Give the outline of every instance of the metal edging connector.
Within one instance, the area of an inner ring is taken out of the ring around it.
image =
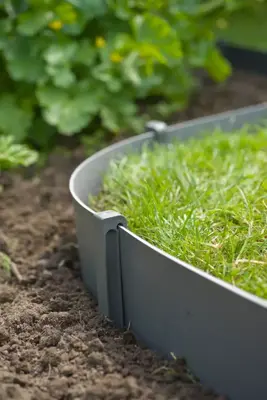
[[[122,327],[124,326],[124,313],[122,288],[121,267],[119,243],[119,226],[127,227],[127,221],[122,215],[114,211],[103,211],[96,214],[97,219],[99,223],[96,225],[98,226],[96,234],[100,243],[96,244],[99,248],[98,264],[96,269],[97,279],[97,294],[99,309],[104,315],[115,322],[117,326]]]
[[[166,132],[168,125],[164,122],[162,121],[152,120],[148,122],[147,122],[145,126],[146,133],[147,132],[152,132],[154,137],[154,140],[158,142],[162,141],[161,140],[161,136]]]

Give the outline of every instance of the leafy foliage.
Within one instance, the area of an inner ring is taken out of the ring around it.
[[[14,140],[12,136],[0,136],[0,171],[3,170],[19,167],[21,166],[26,167],[36,162],[38,158],[36,151],[29,149],[26,145],[14,143]]]
[[[51,137],[51,126],[62,134],[71,135],[79,132],[95,120],[100,121],[103,127],[115,133],[127,127],[138,131],[136,100],[152,95],[163,96],[179,107],[184,106],[195,83],[192,72],[195,68],[205,68],[215,80],[222,81],[230,74],[230,68],[215,46],[215,38],[204,17],[217,10],[231,10],[243,3],[237,0],[212,1],[149,0],[10,0],[6,2],[0,2],[0,58],[1,72],[0,83],[1,87],[0,104],[0,132],[14,137],[16,141],[22,141],[27,139],[30,127],[42,125],[39,139],[37,130],[30,138],[33,143],[43,147],[46,137]]]

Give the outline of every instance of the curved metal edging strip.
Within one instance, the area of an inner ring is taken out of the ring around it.
[[[185,139],[189,137],[200,135],[209,131],[217,129],[221,129],[229,132],[232,130],[240,129],[243,125],[248,123],[253,124],[257,122],[262,118],[267,119],[267,103],[261,103],[263,104],[243,108],[214,115],[195,119],[181,123],[175,124],[169,127],[167,133],[166,141],[170,141],[177,137],[179,139]]]
[[[172,352],[175,356],[185,357],[191,370],[202,382],[220,393],[227,394],[233,400],[266,400],[267,386],[266,374],[267,366],[267,302],[234,287],[171,256],[148,243],[121,226],[119,234],[125,320],[139,339],[151,348],[166,356]]]
[[[111,160],[133,151],[139,151],[144,143],[152,143],[155,138],[152,132],[120,142],[100,151],[77,167],[70,179],[70,191],[74,202],[81,266],[84,281],[89,290],[98,298],[98,287],[103,286],[101,282],[97,283],[97,268],[108,268],[122,274],[122,298],[126,318],[140,338],[153,348],[165,353],[172,351],[178,355],[184,355],[195,372],[202,380],[221,392],[227,392],[233,400],[250,400],[254,398],[258,400],[265,400],[267,391],[266,371],[267,367],[267,349],[265,344],[267,335],[267,310],[266,301],[253,296],[172,257],[147,243],[123,227],[113,226],[111,220],[101,219],[98,213],[88,207],[88,194],[96,194],[101,186],[102,176]],[[162,142],[168,142],[176,137],[182,139],[219,127],[225,131],[240,127],[246,123],[254,123],[267,117],[267,108],[265,104],[182,123],[168,127],[164,133],[157,138]],[[109,225],[118,237],[118,247],[119,255],[104,265],[114,243],[117,243],[117,236],[111,237],[108,244],[103,235]],[[120,276],[116,276],[113,291],[117,288]],[[103,298],[108,299],[105,287],[100,294]],[[114,264],[120,259],[120,266]],[[115,306],[118,300],[112,299]]]
[[[158,247],[151,244],[137,235],[130,231],[128,228],[121,226],[119,230],[130,236],[144,246],[145,246],[158,253],[162,257],[167,259],[183,268],[187,269],[190,273],[199,275],[203,279],[211,281],[215,285],[222,287],[225,290],[230,291],[234,294],[245,299],[250,302],[253,302],[259,306],[263,307],[267,309],[267,300],[259,298],[255,295],[251,294],[220,279],[215,277],[208,273],[177,258],[158,248]]]
[[[113,160],[132,151],[138,151],[146,143],[151,143],[153,139],[153,133],[146,133],[141,135],[126,139],[110,146],[98,152],[84,161],[75,169],[70,178],[69,187],[73,199],[90,212],[94,213],[94,211],[88,207],[88,194],[95,194],[100,190],[102,181],[102,175],[107,168],[111,160]]]
[[[112,213],[97,213],[89,207],[89,194],[94,195],[101,189],[102,175],[105,171],[110,161],[128,152],[136,150],[137,151],[146,143],[152,142],[153,135],[151,132],[122,141],[99,152],[87,159],[77,167],[71,176],[69,186],[73,201],[75,212],[76,227],[81,265],[82,278],[86,286],[93,295],[97,298],[100,303],[100,308],[103,313],[110,314],[107,300],[108,296],[108,284],[106,280],[108,275],[106,270],[108,262],[107,257],[112,258],[109,251],[110,247],[106,242],[107,234],[107,229],[116,228],[112,224],[116,223],[117,220],[124,221],[123,217],[116,216]],[[118,267],[114,266],[114,270],[118,272]],[[116,279],[110,280],[119,282],[119,277]],[[113,294],[115,289],[109,289]],[[110,303],[114,303],[111,298]],[[107,250],[108,254],[105,254]]]

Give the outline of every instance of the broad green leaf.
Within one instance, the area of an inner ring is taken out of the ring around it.
[[[3,19],[1,20],[0,21],[0,35],[8,34],[11,30],[12,26],[12,24],[11,20],[7,19]]]
[[[82,21],[80,17],[80,19],[78,23],[66,24],[63,25],[62,29],[62,33],[63,33],[68,36],[76,37],[81,35],[83,32],[85,28],[87,21],[85,17],[83,16],[84,17]]]
[[[94,46],[92,45],[91,41],[87,39],[84,39],[80,42],[74,57],[74,61],[78,63],[83,64],[89,67],[94,64],[97,54],[97,52]]]
[[[30,7],[37,8],[45,7],[46,8],[50,8],[52,9],[55,5],[55,0],[27,0],[27,2]]]
[[[192,91],[195,86],[196,82],[192,77],[190,72],[185,65],[181,65],[176,68],[173,74],[170,74],[168,68],[162,68],[160,72],[162,79],[162,83],[164,86],[164,91],[165,95],[171,102],[175,102],[176,104],[180,104],[180,108],[184,108],[187,104],[188,99],[189,95]],[[161,93],[161,85],[157,88],[155,88],[154,93],[158,94]]]
[[[188,45],[187,49],[186,56],[188,59],[188,63],[193,67],[198,67],[196,68],[205,67],[208,58],[211,50],[214,48],[214,43],[209,40],[204,40],[199,41],[194,40]]]
[[[106,87],[98,82],[91,79],[85,79],[78,82],[75,86],[75,90],[73,93],[73,101],[76,107],[86,112],[93,113],[97,113],[101,107],[104,101],[108,94],[107,93]]]
[[[14,39],[10,40],[4,49],[4,55],[7,61],[7,68],[12,78],[16,81],[22,80],[28,82],[35,82],[43,78],[45,74],[44,63],[40,56],[38,49],[32,41],[26,38],[20,37],[15,37]]]
[[[142,81],[141,85],[138,86],[137,93],[137,97],[140,98],[144,98],[148,95],[146,94],[149,93],[153,92],[153,89],[156,88],[160,88],[163,84],[163,82],[166,82],[161,74],[154,73],[153,75],[149,76],[142,77]]]
[[[67,88],[74,84],[76,80],[75,74],[72,72],[68,65],[64,66],[62,66],[48,65],[46,69],[53,82],[55,86],[65,88]]]
[[[46,62],[53,65],[64,64],[70,61],[74,58],[75,54],[78,49],[78,43],[73,41],[69,41],[67,42],[55,43],[48,47],[44,53],[43,56]]]
[[[17,81],[23,80],[27,82],[35,82],[42,79],[44,76],[44,66],[41,60],[36,60],[36,58],[30,57],[27,60],[26,56],[24,59],[16,60],[10,60],[7,65],[7,69],[14,80]]]
[[[78,108],[81,112],[93,114],[97,114],[99,111],[101,107],[102,103],[101,98],[97,96],[94,92],[94,91],[90,92],[90,88],[88,88],[88,93],[84,93],[82,92],[77,95],[76,96],[73,100],[72,103],[73,107],[74,107]]]
[[[105,83],[106,86],[108,90],[115,93],[121,90],[123,84],[122,80],[117,77],[116,77],[111,65],[107,64],[100,64],[100,65],[92,70],[92,75],[95,79],[100,81],[101,82]]]
[[[197,11],[201,14],[208,14],[219,8],[225,4],[226,4],[225,0],[214,0],[210,1],[206,1],[199,5]]]
[[[52,20],[53,16],[53,12],[45,10],[39,10],[35,11],[32,10],[25,13],[21,14],[18,20],[17,30],[20,34],[28,36],[32,36],[35,35],[45,27],[46,27],[48,23]]]
[[[154,51],[158,51],[161,55],[167,62],[169,58],[182,58],[182,48],[181,43],[179,39],[178,34],[172,27],[165,19],[155,15],[147,13],[148,14],[138,15],[133,18],[132,24],[135,37],[136,41],[146,47],[149,52],[149,47],[154,49]]]
[[[72,24],[76,22],[78,18],[78,16],[77,12],[73,6],[73,5],[66,2],[62,2],[64,3],[60,3],[55,9],[55,12],[58,18],[65,24]]]
[[[126,52],[126,54],[134,50],[136,43],[132,36],[128,33],[117,33],[115,37],[112,40],[112,51],[116,50],[122,53]]]
[[[123,20],[127,20],[130,19],[131,15],[132,15],[133,11],[129,6],[129,2],[126,0],[122,0],[119,2],[116,0],[108,0],[108,4],[110,9],[114,12],[117,17]]]
[[[103,107],[100,112],[100,113],[102,120],[103,126],[107,129],[112,132],[117,132],[121,130],[120,119],[119,115],[112,110],[106,107]]]
[[[9,135],[13,136],[18,141],[23,139],[27,134],[27,132],[30,127],[32,120],[32,116],[31,112],[23,110],[21,107],[19,107],[15,100],[15,97],[11,94],[2,94],[0,97],[0,132]]]
[[[108,10],[107,5],[105,0],[69,0],[69,1],[73,6],[82,11],[91,19],[103,16],[107,11]]]
[[[8,35],[10,32],[12,28],[12,25],[11,20],[0,20],[0,49],[4,49],[8,42]]]
[[[50,86],[40,87],[38,90],[37,95],[39,100],[44,107],[44,116],[46,121],[50,124],[57,127],[62,134],[71,135],[78,132],[86,126],[98,112],[101,105],[101,96],[94,91],[94,87],[92,87],[90,91],[90,86],[88,83],[88,91],[83,91],[84,87],[81,85],[76,87],[76,91],[69,93],[62,89]]]
[[[137,111],[136,105],[131,100],[128,93],[126,94],[122,92],[115,97],[107,96],[103,105],[100,110],[100,113],[102,120],[103,125],[109,130],[116,133],[122,130],[126,125],[130,126],[130,121],[127,119],[131,119]],[[124,122],[128,121],[128,123]]]
[[[51,86],[46,85],[48,86],[39,86],[36,91],[36,94],[39,101],[42,106],[48,106],[52,104],[61,104],[68,100],[68,94],[65,90]]]
[[[8,0],[10,1],[6,2],[6,7],[10,13],[12,13],[14,16],[18,14],[22,13],[26,11],[28,7],[27,1],[25,0]]]
[[[80,131],[88,125],[91,121],[93,116],[88,113],[85,113],[78,109],[73,107],[72,101],[60,106],[56,105],[50,107],[44,111],[44,116],[47,122],[58,127],[59,132],[65,135],[72,135]]]
[[[15,81],[18,81],[23,80],[27,82],[35,82],[44,77],[44,66],[41,60],[37,60],[33,57],[29,57],[28,60],[26,57],[22,60],[23,59],[17,60],[18,59],[10,60],[7,65],[7,68],[10,74]]]
[[[129,81],[135,86],[141,85],[142,81],[142,80],[139,73],[139,56],[137,52],[131,52],[126,58],[123,63],[123,72],[127,80]]]
[[[121,115],[122,115],[129,118],[134,115],[137,111],[137,107],[135,103],[136,102],[131,101],[131,100],[129,97],[129,95],[125,96],[121,95],[121,97],[122,98],[118,99],[117,106],[118,109]]]
[[[215,81],[220,82],[224,81],[227,77],[228,78],[231,72],[231,66],[229,62],[223,57],[219,51],[215,50],[213,50],[210,54],[207,60],[206,68],[209,74]]]

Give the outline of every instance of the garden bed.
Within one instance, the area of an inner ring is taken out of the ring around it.
[[[186,141],[175,140],[167,145],[155,143],[154,148],[144,146],[140,154],[128,154],[118,161],[111,163],[104,177],[103,187],[99,194],[89,199],[89,206],[97,211],[114,210],[121,214],[127,219],[128,229],[146,241],[173,256],[205,271],[212,275],[267,300],[267,238],[266,221],[267,199],[267,159],[265,153],[267,146],[267,121],[265,126],[250,125],[233,132],[224,132],[219,130],[203,132],[203,137],[190,139]]]
[[[68,191],[68,180],[73,168],[86,156],[79,151],[70,157],[58,154],[50,158],[49,165],[43,170],[25,178],[13,175],[1,175],[1,183],[4,188],[0,200],[1,250],[9,253],[23,278],[23,282],[18,282],[16,278],[9,279],[1,270],[0,302],[1,317],[0,334],[0,398],[34,400],[58,399],[83,400],[91,398],[96,399],[174,399],[180,397],[186,400],[216,399],[218,397],[200,387],[179,363],[160,361],[151,352],[136,346],[132,337],[117,330],[99,314],[95,302],[84,289],[80,278],[71,200]],[[219,88],[207,82],[203,93],[192,101],[192,105],[187,112],[173,116],[173,121],[196,117],[267,101],[267,79],[250,75],[236,73],[227,84]]]
[[[70,189],[74,202],[79,249],[83,279],[89,291],[96,296],[101,312],[125,328],[130,324],[132,330],[145,344],[168,357],[172,353],[179,357],[185,357],[193,371],[203,383],[210,385],[218,391],[225,391],[232,400],[250,400],[255,393],[257,398],[264,398],[267,388],[262,371],[266,370],[267,354],[263,351],[267,329],[267,301],[235,287],[239,286],[266,298],[265,270],[257,275],[258,263],[266,265],[265,244],[265,173],[261,178],[259,170],[264,169],[266,131],[250,136],[234,136],[245,125],[250,130],[256,125],[266,127],[267,105],[259,105],[164,127],[159,123],[151,123],[145,134],[123,141],[97,153],[80,164],[70,178]],[[224,132],[205,139],[203,145],[193,141],[194,146],[180,143],[180,151],[172,155],[173,147],[156,149],[155,159],[150,152],[157,142],[163,144],[195,138],[217,130]],[[213,255],[202,247],[221,234],[225,236],[234,236],[223,245],[225,251],[220,254],[217,247]],[[261,191],[258,199],[250,201],[250,188],[245,194],[242,188],[244,181],[255,180],[254,174],[260,178],[251,192]],[[228,222],[225,213],[225,203],[237,203],[236,191],[245,205],[246,217],[242,216],[242,203],[235,204],[239,215],[229,208],[226,214],[234,219]],[[236,265],[250,245],[252,254],[247,254],[249,265],[244,275]],[[161,189],[173,175],[172,183],[179,176],[182,182],[174,191],[168,189],[161,194]],[[200,146],[204,148],[208,145],[210,154],[202,161],[202,172],[198,176],[196,171],[201,153]],[[176,196],[179,188],[182,197],[188,197],[171,210],[172,202],[165,199],[170,195]],[[246,157],[247,164],[241,174],[236,169],[236,161],[241,167],[242,155]],[[139,165],[138,158],[142,151],[141,184],[143,191],[138,187]],[[246,235],[239,230],[233,229],[233,225],[245,224],[249,230]],[[202,178],[212,171],[216,174],[216,180],[207,182]],[[211,198],[219,193],[214,205],[200,202]],[[100,212],[97,204],[88,205],[88,196],[100,202]],[[210,227],[205,233],[205,223],[212,222],[218,228]],[[221,171],[215,170],[214,162],[221,163]],[[113,168],[107,178],[103,181],[111,163]],[[146,166],[150,159],[152,164],[146,176]],[[127,172],[133,159],[133,167],[127,178]],[[225,179],[224,185],[213,188],[220,183],[220,179]],[[164,171],[164,177],[158,175],[158,168]],[[190,208],[193,198],[196,209]],[[225,134],[232,132],[231,141]],[[133,209],[133,215],[127,210],[127,206]],[[212,273],[202,272],[197,266]],[[262,329],[251,331],[251,326]],[[182,188],[184,183],[187,187],[186,192]],[[120,162],[118,168],[113,162]],[[180,220],[180,226],[173,227]],[[257,232],[256,221],[260,224]],[[206,170],[206,160],[210,166]],[[183,211],[179,216],[180,205]],[[251,342],[258,345],[252,348]],[[191,167],[189,159],[193,156]],[[231,172],[235,175],[233,183]],[[231,162],[231,156],[237,160]],[[209,160],[216,153],[215,159]],[[254,260],[262,255],[261,260]],[[255,364],[260,371],[255,371]],[[253,235],[256,242],[251,241]],[[231,367],[228,361],[231,357]]]

